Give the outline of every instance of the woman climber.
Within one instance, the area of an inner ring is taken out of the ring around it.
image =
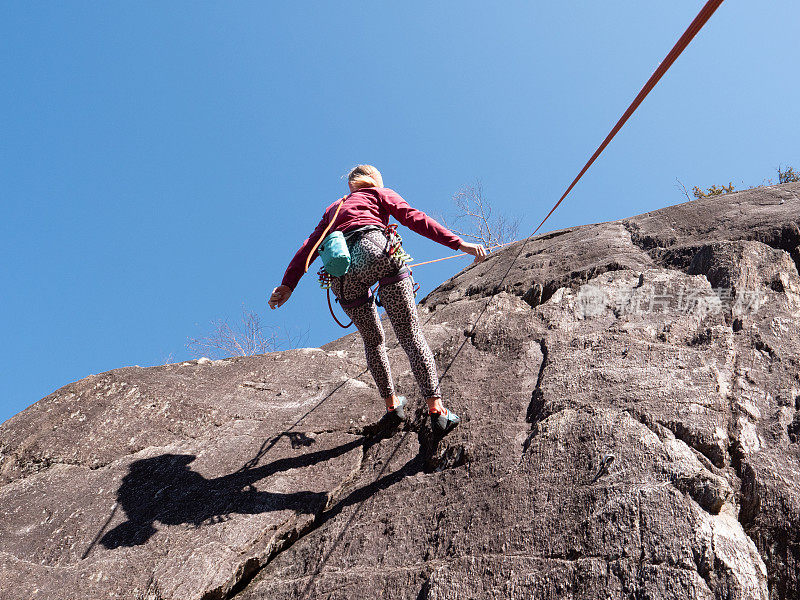
[[[315,230],[299,249],[287,268],[281,285],[274,289],[268,304],[274,310],[287,301],[311,260],[317,257],[316,246],[325,231],[340,231],[344,233],[351,259],[349,270],[342,276],[328,278],[331,288],[345,312],[361,333],[368,367],[386,404],[388,414],[399,422],[405,420],[405,397],[396,395],[388,361],[384,332],[369,288],[378,281],[380,300],[409,359],[414,376],[427,403],[432,426],[436,433],[443,435],[458,425],[460,418],[443,406],[434,357],[421,331],[410,272],[404,264],[404,253],[388,218],[393,217],[417,233],[451,248],[473,255],[476,262],[484,260],[487,253],[483,245],[467,243],[422,212],[413,208],[393,190],[384,187],[380,172],[372,165],[358,165],[348,175],[349,195],[329,206]]]

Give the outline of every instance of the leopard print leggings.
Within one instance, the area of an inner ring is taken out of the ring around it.
[[[412,278],[405,278],[398,282],[381,286],[379,292],[381,302],[391,322],[397,338],[408,356],[413,373],[424,398],[439,397],[439,383],[434,357],[421,331],[413,290]],[[380,230],[372,230],[363,234],[350,246],[351,264],[348,273],[341,277],[334,278],[331,289],[341,302],[346,303],[362,297],[379,279],[397,274],[400,267],[387,253],[388,241]],[[361,333],[368,367],[383,398],[388,398],[395,393],[385,342],[385,336],[375,303],[371,301],[356,307],[343,309]]]

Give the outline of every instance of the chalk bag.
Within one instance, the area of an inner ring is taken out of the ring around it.
[[[350,254],[343,233],[339,231],[335,231],[326,236],[319,247],[319,253],[326,271],[331,275],[335,277],[340,277],[344,275],[348,272],[351,261]]]

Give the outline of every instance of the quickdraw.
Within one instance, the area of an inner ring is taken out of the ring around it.
[[[326,271],[324,267],[321,267],[317,273],[319,282],[321,289],[329,290],[331,288],[332,284],[333,277]]]

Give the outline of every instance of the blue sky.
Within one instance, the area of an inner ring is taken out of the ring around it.
[[[522,217],[522,231],[531,231],[558,198],[701,7],[703,1],[655,2],[406,1],[373,2],[4,2],[0,7],[0,235],[0,312],[2,318],[0,422],[74,379],[128,365],[148,366],[187,359],[186,338],[207,332],[212,319],[237,316],[243,303],[262,314],[265,324],[305,334],[304,345],[318,346],[340,335],[313,276],[304,278],[288,304],[272,313],[265,301],[298,246],[316,224],[324,207],[346,192],[342,176],[355,163],[368,162],[381,168],[385,182],[426,213],[449,213],[454,192],[477,179],[497,211]],[[548,223],[544,230],[625,217],[683,201],[676,177],[689,187],[733,182],[738,188],[762,184],[779,164],[800,167],[797,4],[784,0],[761,3],[727,0]],[[426,293],[467,263],[460,258],[416,271]],[[418,261],[448,255],[450,251],[407,231],[406,248]]]

